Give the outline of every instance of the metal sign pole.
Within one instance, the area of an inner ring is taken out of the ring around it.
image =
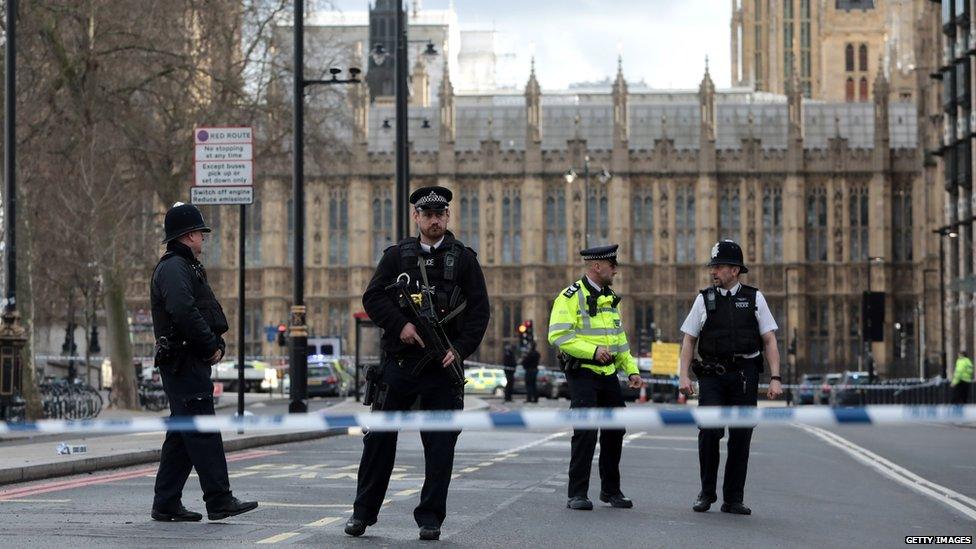
[[[241,203],[239,213],[239,248],[238,253],[239,257],[238,274],[239,293],[238,298],[238,402],[238,416],[243,418],[244,410],[244,373],[245,351],[245,339],[244,335],[245,327],[245,240],[246,228],[245,205]],[[243,433],[243,427],[238,430],[239,434]]]

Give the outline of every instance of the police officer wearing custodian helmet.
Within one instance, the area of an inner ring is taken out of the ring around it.
[[[709,265],[713,286],[700,291],[681,329],[684,335],[680,358],[679,390],[690,397],[694,390],[688,374],[691,368],[698,378],[700,391],[699,406],[756,406],[759,380],[764,358],[770,367],[769,400],[782,396],[781,379],[779,375],[780,360],[775,334],[777,327],[764,297],[758,289],[739,283],[739,275],[748,272],[740,246],[731,240],[722,240],[712,248]],[[751,510],[743,504],[744,491],[752,428],[730,428],[723,488],[722,512],[745,515],[751,514]],[[717,499],[716,487],[720,455],[719,444],[724,435],[725,428],[699,429],[699,455],[701,490],[692,509],[697,512],[706,512]],[[692,360],[696,347],[700,360]]]
[[[177,202],[165,215],[166,251],[159,261],[151,278],[151,306],[156,347],[155,359],[169,403],[172,417],[206,415],[214,415],[213,386],[210,366],[221,360],[226,346],[221,336],[228,330],[227,319],[208,282],[206,272],[199,260],[206,234],[210,231],[197,207]],[[157,521],[200,521],[202,514],[186,510],[181,501],[183,487],[192,469],[196,469],[210,520],[219,520],[255,509],[259,503],[237,501],[230,490],[227,466],[220,433],[186,432],[168,431],[163,444],[155,485],[155,495],[151,516]]]

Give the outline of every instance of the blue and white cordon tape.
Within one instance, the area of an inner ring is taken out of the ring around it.
[[[24,423],[0,423],[0,434],[13,432],[54,433],[125,433],[169,430],[211,432],[245,429],[249,431],[310,431],[359,429],[377,431],[428,431],[525,429],[558,430],[573,428],[609,428],[658,429],[668,427],[743,427],[798,424],[825,426],[861,424],[872,425],[894,425],[928,423],[976,423],[976,405],[944,405],[922,406],[879,405],[854,408],[811,407],[807,408],[705,407],[673,408],[634,407],[628,408],[596,408],[494,412],[472,411],[370,412],[350,414],[333,414],[323,413],[255,416],[211,416],[98,420],[48,420]]]

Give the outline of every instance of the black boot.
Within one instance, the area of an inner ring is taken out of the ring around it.
[[[570,498],[567,503],[567,507],[576,510],[592,510],[593,506],[592,502],[587,498],[583,496],[575,496],[577,497]]]
[[[219,520],[244,513],[258,508],[258,502],[254,501],[241,501],[236,498],[232,497],[224,502],[212,506],[208,505],[208,520]]]
[[[747,507],[740,502],[724,502],[721,507],[721,511],[725,513],[737,514],[744,515],[751,515],[751,509]]]
[[[613,508],[633,508],[633,503],[631,499],[618,492],[617,494],[611,495],[601,492],[599,500],[605,503],[610,503]]]
[[[348,535],[355,537],[363,535],[367,527],[376,523],[375,519],[369,522],[353,517],[348,520],[345,526],[344,532]]]
[[[152,519],[157,521],[174,522],[194,522],[202,520],[202,514],[190,511],[189,512],[181,503],[175,511],[167,511],[153,508],[151,512]]]
[[[419,539],[429,541],[439,540],[440,534],[441,532],[439,527],[429,526],[421,526],[419,532]]]
[[[718,500],[716,497],[710,497],[700,494],[697,499],[692,508],[696,512],[705,512],[709,510],[712,503]]]

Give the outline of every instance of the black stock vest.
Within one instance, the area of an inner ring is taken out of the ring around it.
[[[762,340],[756,315],[757,307],[756,303],[757,289],[746,285],[742,285],[735,295],[728,294],[724,296],[716,288],[708,288],[700,291],[706,306],[706,319],[698,339],[698,351],[703,360],[726,363],[731,361],[734,355],[744,356],[762,351]]]
[[[401,272],[408,274],[411,279],[409,285],[411,293],[418,293],[423,281],[418,262],[421,258],[425,263],[425,269],[428,281],[434,290],[434,305],[439,319],[446,320],[445,327],[449,335],[453,335],[458,326],[458,314],[452,314],[465,303],[466,298],[456,280],[458,273],[460,259],[465,249],[464,245],[452,237],[446,236],[441,245],[430,253],[423,253],[418,237],[408,237],[398,243]]]

